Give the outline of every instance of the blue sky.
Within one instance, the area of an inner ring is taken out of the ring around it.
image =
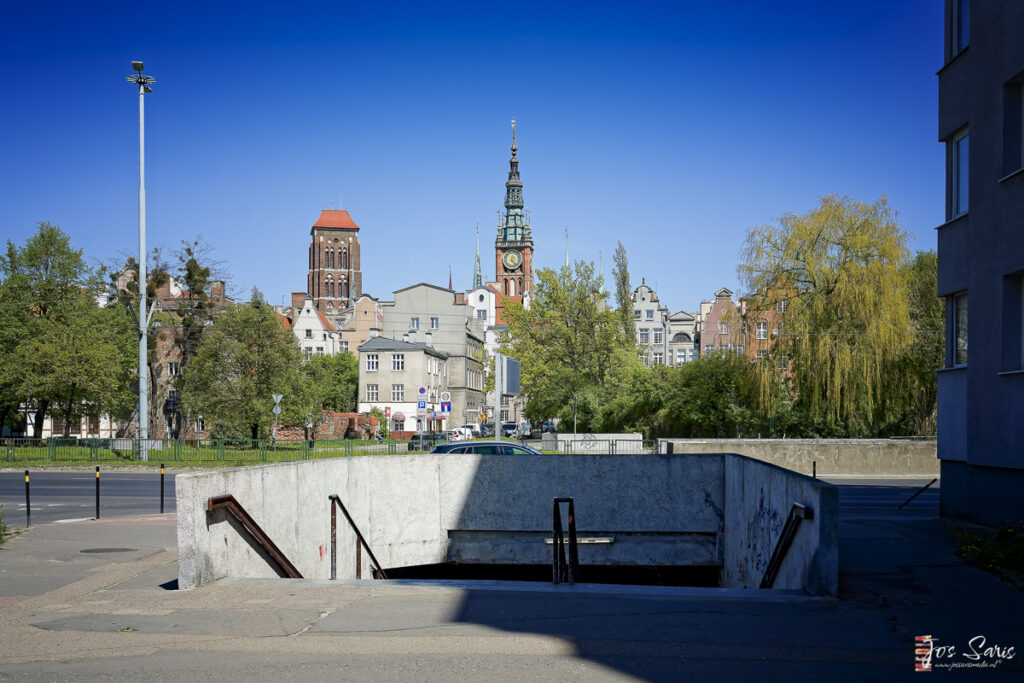
[[[258,286],[272,303],[305,287],[309,228],[323,208],[347,208],[360,226],[364,290],[380,298],[420,280],[446,285],[451,264],[456,288],[471,286],[475,225],[479,223],[484,274],[494,274],[493,242],[508,166],[511,118],[517,118],[524,197],[532,216],[537,266],[559,266],[564,258],[564,227],[570,228],[570,258],[602,261],[608,276],[617,239],[626,245],[635,287],[644,276],[672,311],[694,309],[723,285],[738,291],[735,264],[747,229],[789,212],[807,212],[828,192],[870,201],[886,193],[918,250],[933,248],[943,212],[943,150],[936,140],[937,69],[941,66],[942,3],[932,0],[848,3],[724,1],[716,3],[285,3],[281,2],[5,3],[0,29],[3,153],[0,157],[0,236],[22,243],[41,219],[60,225],[91,258],[106,261],[137,249],[137,94],[124,80],[135,58],[159,81],[146,101],[148,242],[169,248],[202,234],[225,265],[235,292]]]

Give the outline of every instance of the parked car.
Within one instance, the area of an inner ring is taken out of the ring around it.
[[[542,425],[541,429],[542,433],[557,433],[557,429],[553,422],[549,421],[545,421]]]
[[[502,436],[509,438],[516,438],[518,435],[518,428],[515,422],[507,422],[502,424]]]
[[[471,438],[479,438],[482,436],[482,432],[481,427],[479,423],[467,423],[469,424],[462,425],[459,429],[465,429],[469,430],[471,434]]]
[[[467,440],[473,437],[472,431],[466,427],[460,427],[447,431],[447,437],[448,441],[462,441]]]
[[[481,437],[486,438],[495,436],[495,424],[491,422],[486,422],[481,425]]]
[[[435,446],[430,452],[442,454],[472,454],[495,455],[542,455],[542,453],[520,442],[498,441],[473,441],[464,443],[448,443]]]
[[[518,431],[515,438],[523,439],[532,438],[533,434],[533,430],[531,422],[524,421],[519,424]]]

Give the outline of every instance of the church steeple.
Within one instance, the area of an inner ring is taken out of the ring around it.
[[[532,237],[529,224],[525,221],[523,212],[524,206],[522,191],[523,185],[520,178],[519,169],[519,161],[517,157],[516,132],[516,122],[513,118],[512,123],[513,136],[509,164],[508,178],[505,184],[506,188],[506,193],[504,205],[506,210],[503,220],[498,229],[498,239],[506,241],[521,241]]]
[[[516,122],[513,118],[512,127],[513,133],[505,200],[505,212],[503,216],[499,213],[499,223],[495,246],[496,267],[495,279],[501,293],[507,296],[526,296],[532,291],[533,277],[532,273],[533,251],[533,242],[528,213],[524,212],[524,204],[522,192],[523,185],[519,173],[519,161],[517,157],[516,130]]]
[[[479,226],[477,223],[476,230],[476,252],[474,268],[473,285],[473,290],[482,287],[482,279],[479,246]]]

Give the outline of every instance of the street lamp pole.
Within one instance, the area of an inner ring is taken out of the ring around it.
[[[139,422],[140,454],[141,460],[148,460],[148,324],[147,293],[146,250],[144,154],[144,94],[152,91],[150,85],[155,83],[155,79],[143,74],[143,61],[131,61],[135,73],[125,78],[128,82],[138,85],[139,93],[139,176],[138,209],[139,269],[137,281],[139,292],[138,320],[139,324],[138,374],[139,380]]]

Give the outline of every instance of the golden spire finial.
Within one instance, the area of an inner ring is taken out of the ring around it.
[[[511,123],[513,135],[512,148],[513,153],[517,149],[516,144],[516,121],[513,117]]]

